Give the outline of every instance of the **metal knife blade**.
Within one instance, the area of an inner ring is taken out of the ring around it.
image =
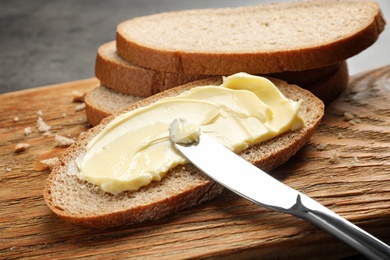
[[[222,185],[241,196],[261,206],[274,210],[294,215],[305,220],[309,221],[339,238],[366,256],[373,259],[390,259],[390,247],[381,241],[348,221],[309,197],[299,192],[280,182],[255,166],[249,163],[228,149],[208,135],[201,133],[199,142],[190,145],[186,144],[174,143],[175,147],[196,166],[207,175]]]

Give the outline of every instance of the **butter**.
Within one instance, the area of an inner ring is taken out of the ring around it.
[[[186,120],[186,119],[179,118],[174,120],[171,124],[169,128],[169,135],[172,141],[176,143],[185,144],[191,144],[199,141],[200,139],[201,130],[199,126]]]
[[[79,170],[78,177],[99,186],[105,191],[114,194],[129,190],[136,190],[154,181],[160,181],[168,171],[178,165],[187,163],[187,159],[175,149],[169,136],[169,126],[176,119],[181,118],[191,122],[190,126],[185,126],[190,133],[190,139],[186,141],[196,140],[197,130],[192,128],[194,125],[200,127],[202,131],[212,136],[231,150],[238,153],[252,145],[268,140],[286,131],[298,129],[304,125],[304,121],[298,114],[299,108],[302,101],[296,102],[285,98],[272,82],[264,78],[250,75],[245,73],[238,73],[228,77],[224,77],[223,82],[220,86],[202,86],[191,89],[177,96],[162,99],[148,106],[137,109],[121,115],[108,124],[102,131],[89,142],[86,148],[86,153],[77,160]]]

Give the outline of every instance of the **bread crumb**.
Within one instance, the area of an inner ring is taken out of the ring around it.
[[[340,160],[339,153],[335,150],[331,150],[329,153],[330,157],[329,159],[332,163],[336,163],[335,164],[340,162]]]
[[[67,115],[66,113],[63,113],[62,116],[63,117],[65,118]]]
[[[16,145],[14,151],[18,153],[21,152],[22,152],[28,149],[30,145],[27,143],[19,143],[17,144]]]
[[[49,131],[47,131],[43,133],[42,136],[47,137],[51,135],[51,132]]]
[[[337,137],[338,139],[342,139],[343,137],[344,136],[340,133],[338,133]]]
[[[6,170],[7,172],[11,172],[13,170],[11,168],[7,167]]]
[[[42,110],[38,110],[37,113],[38,116],[42,117],[43,115],[43,114]]]
[[[59,159],[58,157],[54,157],[52,158],[51,158],[39,161],[41,162],[41,163],[46,165],[51,170],[55,165],[59,163]]]
[[[323,144],[318,144],[317,147],[318,150],[322,151],[326,149],[327,145],[328,144],[325,144],[321,143]]]
[[[86,105],[87,104],[83,103],[81,104],[77,106],[76,105],[75,111],[80,111],[85,109]]]
[[[345,112],[344,115],[344,121],[348,121],[351,125],[355,125],[357,123],[361,123],[361,119],[357,118],[353,113],[349,112]]]
[[[51,128],[51,126],[47,125],[40,116],[37,121],[37,128],[39,132],[44,133],[48,133]]]
[[[19,117],[17,116],[16,115],[13,119],[14,122],[18,122],[19,121]]]
[[[55,137],[55,140],[56,146],[61,147],[65,147],[69,146],[75,142],[75,140],[67,137],[62,136],[57,134]]]
[[[31,127],[28,127],[24,128],[24,135],[28,136],[29,135],[32,133],[32,128]]]
[[[357,166],[358,162],[359,164],[359,159],[356,157],[355,156],[352,160],[352,161],[348,166],[348,168],[352,168],[356,166]]]
[[[72,92],[73,98],[72,102],[84,102],[84,98],[86,94],[87,93],[83,93],[78,91],[74,91]]]
[[[345,112],[344,115],[344,121],[349,121],[354,119],[355,117],[353,113],[349,112]]]

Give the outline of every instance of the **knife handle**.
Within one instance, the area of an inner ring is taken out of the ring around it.
[[[326,231],[332,234],[346,243],[364,255],[372,259],[390,259],[390,247],[383,242],[368,233],[335,213],[314,200],[302,194],[298,195],[298,196],[296,205],[291,209],[290,213],[298,217],[311,222]]]

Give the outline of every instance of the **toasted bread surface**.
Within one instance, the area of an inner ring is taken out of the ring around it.
[[[252,74],[267,74],[288,71],[300,71],[323,67],[341,62],[357,54],[373,44],[384,29],[385,21],[377,3],[369,0],[308,0],[234,8],[206,9],[162,13],[140,17],[125,21],[118,25],[116,41],[118,54],[131,63],[142,67],[165,72],[180,72],[190,74],[227,75],[243,71]]]
[[[114,195],[103,192],[99,187],[79,179],[76,175],[77,171],[76,159],[85,152],[85,148],[88,142],[106,126],[115,116],[110,116],[102,121],[98,126],[92,128],[80,137],[67,151],[60,159],[61,163],[55,166],[47,180],[44,193],[45,200],[50,209],[60,217],[76,224],[94,228],[105,228],[126,225],[159,219],[180,210],[197,205],[214,198],[224,191],[223,187],[208,178],[192,165],[188,164],[176,167],[167,173],[160,183],[156,181],[136,191],[129,191]],[[258,144],[243,151],[240,155],[249,162],[267,171],[271,170],[285,162],[305,144],[314,132],[324,113],[324,106],[322,102],[308,91],[282,81],[274,79],[272,80],[286,96],[295,100],[300,99],[304,100],[299,113],[306,121],[305,127],[295,131],[291,131],[269,141]],[[121,113],[145,106],[165,97],[174,96],[192,87],[204,85],[218,85],[222,82],[220,77],[202,80],[171,89],[132,104]]]

